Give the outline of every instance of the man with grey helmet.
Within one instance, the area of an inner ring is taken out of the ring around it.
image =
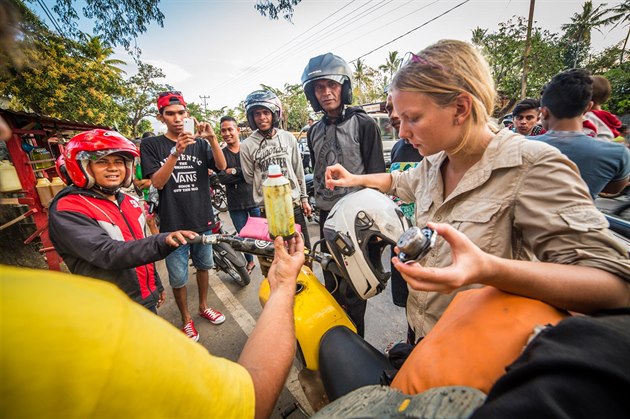
[[[324,112],[324,117],[308,130],[307,139],[313,168],[315,197],[317,205],[320,209],[320,233],[323,238],[323,227],[329,212],[337,201],[349,193],[359,189],[346,187],[330,190],[325,188],[325,175],[326,167],[339,163],[352,173],[363,174],[385,172],[382,143],[379,129],[374,120],[360,107],[345,107],[352,103],[352,73],[348,64],[341,58],[331,53],[327,53],[310,59],[301,78],[305,94],[315,112]],[[362,300],[348,287],[339,287],[333,275],[325,272],[325,283],[327,288],[348,313],[356,325],[360,335],[364,336],[364,316],[367,303]],[[374,252],[373,258],[381,257]]]
[[[258,90],[249,94],[245,100],[245,106],[248,123],[254,132],[241,144],[241,166],[245,181],[253,185],[253,198],[257,205],[264,211],[264,204],[262,190],[262,182],[266,179],[269,165],[276,164],[280,166],[284,176],[289,180],[291,186],[295,220],[301,226],[304,239],[305,246],[310,248],[310,242],[305,217],[311,215],[311,208],[309,204],[301,156],[296,138],[289,132],[279,128],[282,117],[282,106],[278,97],[272,92],[264,90]]]

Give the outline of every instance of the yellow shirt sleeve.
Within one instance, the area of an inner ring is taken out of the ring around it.
[[[54,417],[58,418],[89,417],[170,417],[247,418],[254,417],[255,401],[253,382],[245,368],[228,360],[212,356],[200,345],[191,341],[169,323],[132,301],[113,285],[104,282],[57,272],[0,266],[0,405],[0,411],[10,417]]]

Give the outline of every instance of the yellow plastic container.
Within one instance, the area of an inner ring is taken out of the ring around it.
[[[52,197],[56,196],[57,192],[58,193],[66,186],[60,177],[53,177],[52,181],[50,184],[50,188]]]
[[[22,189],[22,187],[16,170],[12,163],[7,160],[2,160],[0,163],[0,192],[9,192],[18,191]]]
[[[35,186],[41,203],[44,207],[48,206],[52,198],[51,183],[47,178],[42,177],[38,179],[37,183]]]
[[[282,174],[280,166],[276,165],[270,165],[268,171],[268,177],[262,184],[265,212],[265,216],[268,222],[269,234],[272,239],[280,235],[285,239],[291,239],[295,234],[295,222],[294,217],[290,183]]]

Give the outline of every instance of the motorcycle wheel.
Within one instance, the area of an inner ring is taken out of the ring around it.
[[[250,276],[245,267],[235,267],[230,260],[225,259],[224,261],[227,266],[226,272],[236,283],[242,287],[247,286],[251,281]]]
[[[226,212],[228,208],[227,203],[227,199],[226,194],[224,189],[217,187],[214,192],[212,199],[212,204],[215,209],[220,212]]]

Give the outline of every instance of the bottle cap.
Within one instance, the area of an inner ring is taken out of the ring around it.
[[[268,176],[271,177],[278,177],[282,175],[281,169],[279,165],[275,164],[273,164],[268,167]]]

